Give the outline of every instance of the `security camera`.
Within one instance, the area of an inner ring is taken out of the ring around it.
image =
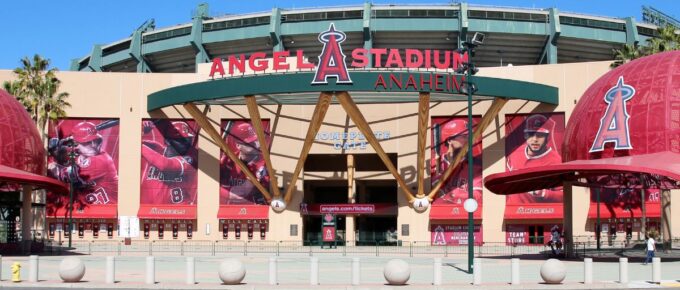
[[[484,41],[485,36],[484,34],[479,32],[475,32],[475,33],[472,38],[471,43],[475,45],[481,45]]]

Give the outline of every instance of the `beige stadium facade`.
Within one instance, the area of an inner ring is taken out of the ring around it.
[[[192,83],[208,81],[209,63],[199,66],[197,73],[165,73],[159,74],[100,72],[59,72],[58,77],[63,83],[61,89],[70,94],[68,101],[73,105],[66,110],[69,118],[111,118],[120,120],[119,196],[117,212],[119,216],[136,216],[140,205],[141,121],[147,118],[165,118],[192,119],[182,106],[171,106],[147,113],[147,97],[151,94],[165,89]],[[477,76],[493,77],[523,81],[557,87],[560,104],[556,106],[521,100],[510,100],[483,134],[483,176],[506,171],[504,118],[506,114],[546,112],[562,112],[567,120],[580,96],[592,82],[609,70],[610,62],[581,62],[583,63],[497,67],[482,68]],[[359,104],[359,108],[374,131],[390,132],[390,137],[379,142],[385,151],[397,155],[397,169],[410,185],[416,188],[414,170],[417,160],[418,103]],[[288,182],[296,164],[315,105],[260,105],[262,119],[276,120],[276,127],[272,129],[271,159],[279,184]],[[219,173],[220,148],[201,130],[199,139],[197,219],[187,222],[194,224],[193,240],[223,240],[220,221],[216,216],[218,211]],[[303,172],[295,185],[292,199],[285,211],[278,213],[269,208],[268,224],[264,240],[277,241],[299,241],[303,239],[304,224],[300,209],[306,183],[318,183],[348,184],[347,170],[334,172]],[[354,175],[355,185],[365,181],[376,181],[393,185],[397,192],[384,193],[397,196],[396,228],[398,241],[430,242],[431,236],[429,210],[418,214],[401,193],[393,176],[387,171],[357,171]],[[506,226],[503,216],[506,198],[483,189],[483,243],[506,243]],[[585,188],[573,187],[574,219],[574,237],[594,237],[592,220],[588,220],[589,193]],[[331,104],[319,132],[357,131],[356,127],[339,104]],[[223,119],[248,119],[248,111],[245,105],[212,105],[206,115],[215,125]],[[376,153],[369,144],[365,149],[338,149],[332,143],[317,140],[311,148],[310,154],[350,155]],[[466,102],[436,102],[432,101],[430,117],[465,116]],[[348,242],[357,239],[354,229],[359,218],[347,214],[345,238]],[[481,116],[488,110],[491,101],[475,101],[472,114]],[[74,240],[107,240],[105,233],[96,239],[90,229]],[[156,221],[165,224],[165,239],[172,239],[170,232],[172,220]],[[0,71],[0,81],[13,79],[12,71]],[[466,225],[466,220],[452,220],[439,223]],[[43,228],[44,215],[35,221],[37,230]],[[426,160],[430,159],[431,140],[428,136]],[[680,195],[672,194],[672,204],[680,204]],[[673,223],[672,232],[680,232],[680,223]],[[254,240],[260,240],[259,228],[255,227]],[[425,191],[429,192],[429,169],[427,174]],[[148,239],[153,240],[160,238],[154,231]],[[187,240],[186,234],[180,234],[176,239]],[[516,222],[533,224],[535,219]],[[120,239],[117,232],[110,239]],[[234,239],[234,234],[230,233],[227,239]],[[562,223],[557,219],[547,223]],[[293,226],[298,228],[297,233],[292,231]],[[241,239],[248,240],[244,233]]]

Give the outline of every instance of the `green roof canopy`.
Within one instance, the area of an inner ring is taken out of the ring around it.
[[[327,85],[313,85],[314,72],[305,72],[274,74],[265,74],[210,80],[169,88],[148,95],[147,110],[152,111],[164,107],[192,102],[206,104],[229,105],[245,105],[243,96],[255,95],[259,104],[310,105],[317,103],[319,91],[345,91],[352,92],[352,97],[356,103],[362,104],[418,102],[418,92],[431,92],[431,101],[437,102],[460,101],[467,100],[467,96],[455,88],[450,81],[447,85],[445,78],[455,78],[458,84],[462,83],[461,76],[448,73],[391,71],[349,71],[353,84],[335,84],[335,78],[330,78]],[[472,80],[478,89],[473,96],[473,100],[485,100],[497,97],[533,101],[558,105],[558,88],[550,86],[521,81],[484,77],[473,77]],[[435,75],[440,75],[439,80],[443,82],[436,89],[434,84],[430,85],[426,81],[421,88],[421,79],[435,81],[439,78]],[[391,79],[402,80],[401,89],[391,83]],[[407,81],[411,76],[415,81],[415,86],[407,86]],[[375,85],[381,77],[386,85]]]

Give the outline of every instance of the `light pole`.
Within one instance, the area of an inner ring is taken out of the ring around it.
[[[474,51],[475,47],[482,44],[484,40],[484,34],[476,32],[471,41],[467,41],[463,43],[463,52],[468,52],[468,58],[467,62],[463,63],[463,69],[466,74],[466,80],[464,84],[464,87],[467,93],[467,109],[468,121],[467,125],[468,139],[467,145],[468,179],[467,184],[468,196],[468,200],[474,200],[474,189],[473,182],[474,178],[473,167],[473,129],[472,106],[472,99],[473,93],[477,90],[476,86],[471,79],[472,75],[476,74],[478,70],[471,61],[471,59],[474,55]],[[473,213],[476,208],[476,202],[473,210],[466,209],[468,213],[468,272],[473,274],[474,244],[474,226]]]
[[[68,213],[69,217],[68,230],[69,235],[68,236],[68,246],[70,249],[72,245],[73,223],[73,219],[72,215],[73,211],[74,187],[74,180],[77,176],[75,170],[75,159],[77,155],[75,151],[75,145],[71,143],[70,147],[69,158],[70,162],[69,179],[70,190],[69,191],[69,203],[68,208],[69,212]]]

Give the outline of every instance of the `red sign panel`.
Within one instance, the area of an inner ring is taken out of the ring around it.
[[[320,212],[323,213],[346,214],[370,214],[375,213],[375,204],[321,204],[320,207]]]
[[[526,168],[557,164],[561,163],[561,147],[564,135],[565,122],[564,113],[541,113],[539,114],[526,114],[506,115],[506,123],[505,127],[506,133],[505,151],[506,155],[506,170],[511,171]],[[562,218],[563,196],[562,188],[558,187],[517,194],[507,195],[506,202],[505,219]]]
[[[222,205],[219,209],[217,217],[218,219],[241,220],[254,220],[258,219],[267,220],[269,212],[269,206],[263,205]]]
[[[468,225],[455,225],[433,224],[431,226],[431,245],[451,245],[455,246],[460,245],[468,245]],[[483,245],[482,225],[476,224],[473,231],[475,245]]]
[[[335,241],[336,232],[336,228],[333,226],[324,226],[322,232],[322,238],[323,242],[331,242]]]
[[[119,152],[119,119],[64,119],[50,125],[48,134],[49,140],[48,149],[49,153],[47,175],[63,182],[72,182],[74,187],[74,217],[84,217],[80,214],[94,218],[116,218],[115,210],[118,198],[118,175],[117,171]],[[70,196],[47,192],[47,217],[65,217]]]
[[[138,217],[146,219],[197,219],[197,210],[195,205],[147,205],[141,204],[138,213]]]

